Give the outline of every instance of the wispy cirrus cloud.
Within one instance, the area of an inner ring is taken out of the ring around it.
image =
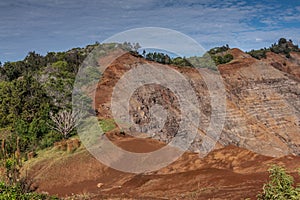
[[[79,0],[67,1],[47,0],[43,1],[33,0],[14,0],[0,3],[0,60],[2,61],[22,59],[28,52],[34,50],[43,54],[49,51],[65,50],[74,47],[87,45],[96,41],[101,41],[121,31],[133,28],[152,26],[175,29],[192,37],[206,48],[210,48],[219,45],[227,44],[247,50],[263,47],[275,42],[280,37],[290,38],[299,43],[300,29],[300,2],[294,1],[285,2],[277,0],[266,1],[246,0],[228,0],[220,1],[214,0],[208,1],[200,0],[174,1],[170,0],[164,1],[153,0],[145,1],[134,0],[98,1],[94,0],[84,1]],[[13,54],[6,54],[8,47]]]

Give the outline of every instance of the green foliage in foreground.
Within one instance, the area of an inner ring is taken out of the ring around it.
[[[299,200],[300,198],[300,187],[298,184],[298,187],[294,187],[294,182],[293,177],[286,173],[286,170],[282,167],[275,165],[268,170],[270,174],[270,181],[263,186],[263,192],[257,196],[259,200]]]
[[[0,182],[0,200],[58,200],[59,198],[53,196],[49,196],[45,194],[40,194],[32,192],[26,193],[25,193],[20,185],[10,186],[6,185],[4,182]]]

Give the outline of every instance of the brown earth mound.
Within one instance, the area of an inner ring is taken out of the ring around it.
[[[67,154],[57,150],[53,157],[39,158],[32,159],[29,172],[30,176],[35,177],[35,184],[38,185],[38,191],[57,195],[61,197],[69,196],[73,194],[85,195],[92,199],[116,199],[120,198],[125,199],[233,199],[250,198],[255,199],[256,194],[261,191],[263,185],[268,179],[267,168],[276,163],[284,166],[295,176],[296,181],[300,181],[295,170],[300,167],[300,157],[292,156],[288,156],[280,158],[273,158],[256,154],[248,150],[232,146],[228,146],[209,153],[207,157],[201,159],[196,153],[186,153],[176,161],[170,165],[156,172],[141,174],[133,174],[121,172],[110,168],[100,163],[84,149],[78,150],[71,154]],[[155,140],[149,139],[137,139],[127,136],[121,136],[116,133],[110,133],[108,136],[118,140],[118,145],[135,152],[143,152],[146,150],[156,149],[161,147],[161,143]]]

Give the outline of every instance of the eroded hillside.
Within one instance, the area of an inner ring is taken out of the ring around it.
[[[264,155],[276,157],[291,154],[296,155],[300,155],[300,129],[299,125],[300,113],[299,109],[300,105],[299,58],[299,53],[293,53],[291,59],[279,54],[269,53],[266,59],[258,60],[243,52],[238,49],[232,49],[228,51],[235,57],[229,64],[219,65],[219,70],[224,82],[226,90],[226,121],[219,141],[217,146],[226,146],[230,144],[248,149]],[[151,107],[155,104],[163,105],[168,110],[169,114],[165,124],[162,130],[153,134],[153,138],[166,142],[170,141],[178,129],[180,111],[176,97],[173,93],[158,85],[147,85],[140,88],[133,95],[130,102],[131,108],[130,113],[135,123],[142,127],[137,131],[141,132],[154,127],[144,126],[151,121],[150,113]],[[136,57],[130,54],[126,54],[114,61],[106,70],[98,86],[95,100],[99,115],[99,118],[112,118],[110,107],[110,99],[115,85],[119,79],[126,72],[141,64],[149,63],[154,66],[159,67],[163,65],[147,61],[142,58]],[[178,71],[189,79],[192,86],[198,99],[201,116],[199,134],[205,134],[205,130],[210,122],[211,109],[211,101],[206,84],[198,70],[194,68],[187,68],[172,66],[168,66]],[[197,153],[201,147],[201,137],[197,138],[189,149]],[[214,77],[214,72],[207,71]]]
[[[173,163],[157,171],[135,174],[118,171],[102,164],[97,160],[82,146],[71,154],[55,149],[40,155],[28,162],[23,169],[29,169],[29,174],[34,178],[39,192],[43,191],[63,197],[78,194],[94,199],[215,199],[233,199],[250,198],[254,199],[268,178],[267,169],[273,164],[284,165],[291,174],[299,181],[295,170],[300,167],[299,106],[300,102],[299,59],[299,53],[291,53],[291,58],[269,52],[266,59],[257,60],[237,49],[232,49],[228,52],[235,57],[231,62],[219,66],[219,70],[224,82],[226,93],[226,114],[225,123],[220,140],[215,144],[215,149],[202,158],[197,153],[202,146],[201,136],[206,134],[204,130],[208,126],[212,110],[211,101],[205,81],[197,69],[185,67],[167,66],[179,72],[187,77],[196,95],[199,102],[197,106],[201,112],[201,122],[198,131],[199,137],[193,142],[188,151]],[[181,111],[176,96],[169,90],[157,84],[148,84],[135,91],[129,101],[130,105],[129,113],[134,121],[140,128],[127,133],[117,127],[105,134],[114,144],[127,151],[139,153],[151,152],[162,147],[171,140],[178,129]],[[126,72],[142,64],[148,64],[158,68],[164,65],[149,61],[141,57],[126,53],[109,65],[97,86],[96,95],[94,100],[99,120],[112,119],[111,106],[111,98],[115,85]],[[140,133],[156,126],[148,125],[151,120],[151,108],[156,104],[163,105],[163,109],[168,110],[167,120],[162,129],[149,136]],[[202,69],[212,77],[217,76],[216,72]],[[140,137],[133,137],[129,134]]]

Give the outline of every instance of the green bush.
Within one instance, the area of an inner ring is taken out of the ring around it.
[[[246,52],[249,54],[253,57],[260,60],[260,59],[265,58],[266,58],[266,55],[267,49],[262,49],[258,50],[251,50],[250,52]]]
[[[171,59],[171,64],[178,66],[182,66],[182,67],[186,66],[188,67],[192,67],[192,65],[187,58],[183,57],[185,58],[179,57],[175,57],[177,58]]]
[[[214,61],[215,65],[225,64],[229,62],[235,58],[230,54],[225,52],[231,48],[227,45],[224,46],[218,47],[213,48],[208,51],[208,54],[212,57],[210,58]]]
[[[171,60],[170,56],[169,55],[157,52],[152,53],[150,52],[147,54],[146,55],[144,50],[143,54],[144,52],[145,56],[145,58],[148,60],[153,61],[164,64],[170,64]]]
[[[230,49],[228,45],[224,45],[226,46],[216,47],[211,49],[202,56],[182,57],[184,58],[180,57],[171,58],[169,55],[157,52],[150,53],[146,53],[145,49],[143,52],[143,56],[148,60],[153,61],[164,64],[170,64],[182,67],[196,67],[207,68],[211,69],[216,70],[216,65],[223,64],[227,63],[233,60],[233,56],[230,54],[220,55]]]
[[[59,198],[53,196],[49,196],[44,194],[40,194],[32,192],[30,192],[28,193],[23,191],[21,186],[17,184],[18,185],[11,186],[7,185],[3,182],[0,182],[0,200],[58,200]]]
[[[263,188],[263,192],[258,195],[258,200],[299,200],[300,198],[300,188],[298,187],[294,188],[294,182],[293,177],[287,174],[285,169],[282,167],[275,165],[274,165],[268,170],[270,174],[270,181],[266,184],[264,184]]]
[[[223,56],[219,55],[218,56],[212,55],[212,58],[216,65],[225,64],[231,61],[232,59],[233,61],[233,56],[231,54],[227,54]]]
[[[211,49],[207,52],[211,55],[214,55],[220,53],[225,52],[231,48],[226,44],[225,46],[217,47]]]
[[[146,52],[144,49],[143,54],[145,58],[145,59],[156,62],[163,64],[172,64],[177,66],[186,67],[192,67],[192,65],[189,61],[188,58],[183,57],[178,57],[172,58],[167,54],[162,53],[158,52],[150,52],[146,54]]]
[[[267,58],[266,57],[266,52],[268,52],[270,51],[277,54],[283,54],[288,58],[290,58],[290,52],[300,52],[298,45],[294,45],[292,40],[288,40],[284,38],[280,38],[277,43],[272,44],[271,47],[258,50],[250,50],[252,51],[246,53],[250,54],[253,57],[257,59]]]
[[[52,147],[55,142],[62,140],[62,135],[57,133],[53,131],[50,131],[49,133],[44,136],[41,140],[39,144],[39,147],[42,149],[50,147]]]
[[[206,68],[214,70],[217,70],[217,67],[215,62],[212,58],[209,53],[206,52],[203,56],[200,57],[198,56],[189,57],[188,60],[194,67],[199,68]]]

